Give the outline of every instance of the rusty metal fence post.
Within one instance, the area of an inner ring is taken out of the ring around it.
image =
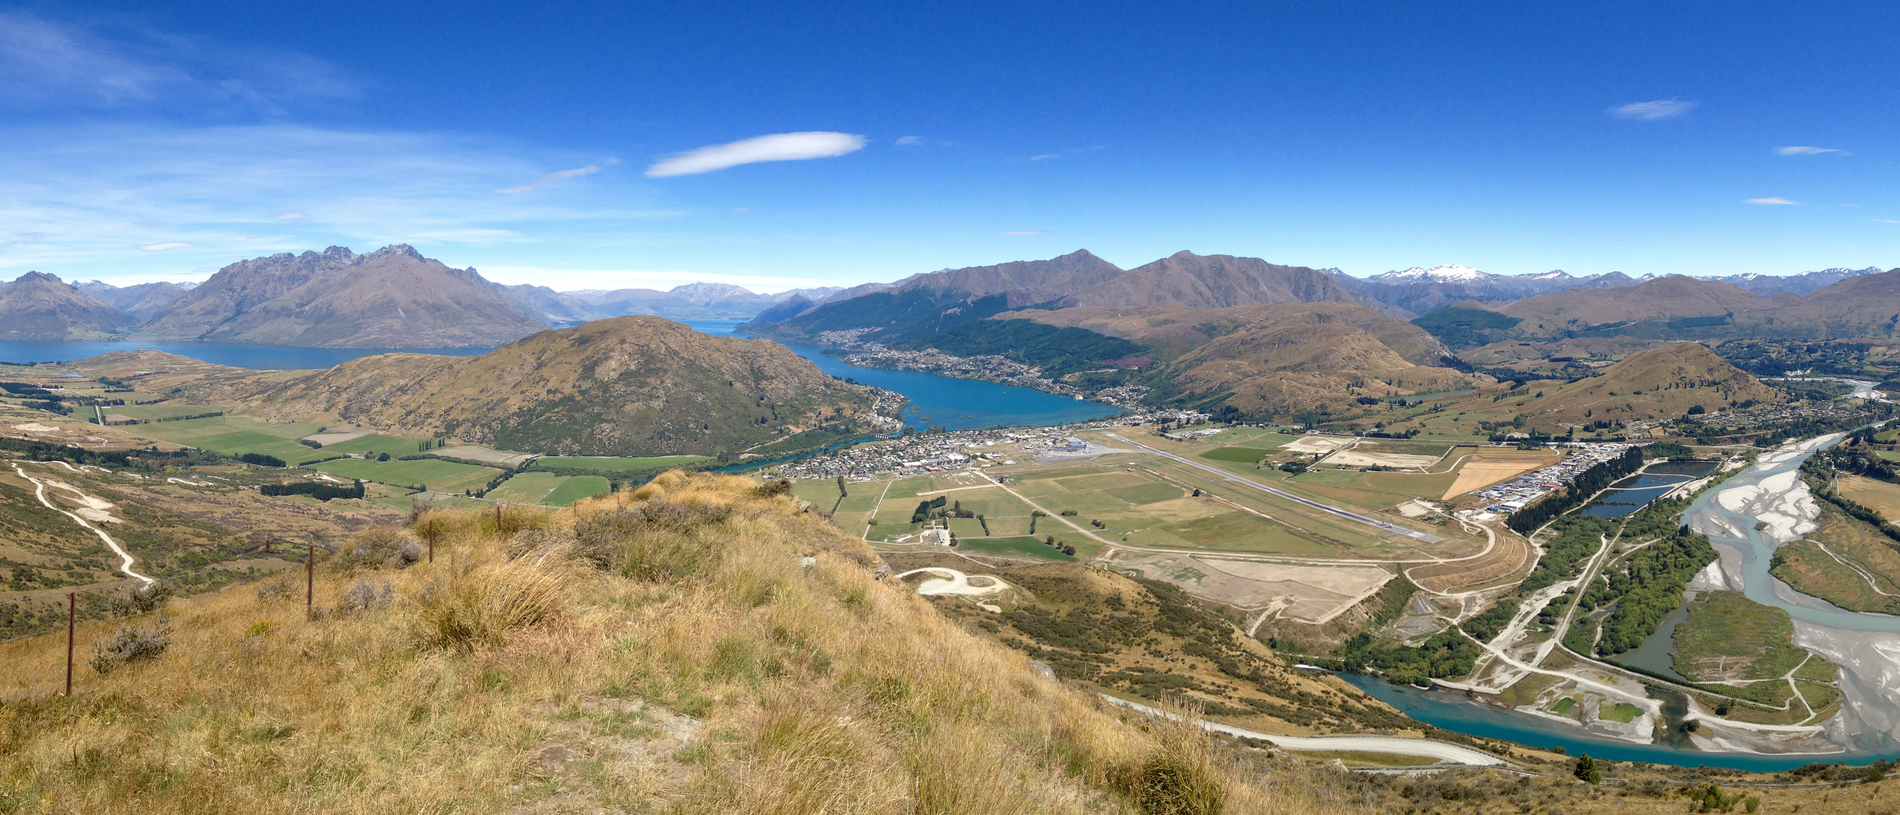
[[[70,699],[74,675],[74,655],[76,636],[76,592],[69,592],[69,610],[68,643],[66,665],[65,696]]]

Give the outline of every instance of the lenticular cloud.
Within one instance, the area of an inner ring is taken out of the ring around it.
[[[708,146],[671,156],[652,165],[644,174],[649,177],[664,177],[704,173],[750,163],[809,159],[841,156],[865,147],[865,139],[861,136],[835,132],[813,131],[765,135],[725,144]]]

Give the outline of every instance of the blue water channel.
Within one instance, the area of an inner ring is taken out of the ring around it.
[[[1123,411],[1115,406],[1048,393],[1028,388],[919,372],[850,366],[815,346],[785,343],[788,348],[808,359],[827,374],[900,393],[910,400],[902,416],[907,424],[921,431],[933,426],[952,430],[1020,426],[1045,426],[1087,421],[1120,415]],[[712,336],[731,336],[739,321],[689,320],[682,322]]]
[[[1714,462],[1683,461],[1654,464],[1638,475],[1623,479],[1615,483],[1595,500],[1581,509],[1579,513],[1587,516],[1613,519],[1625,517],[1679,486],[1707,475],[1718,465]]]
[[[1123,411],[1111,405],[1079,400],[1022,387],[915,372],[850,366],[812,346],[787,344],[828,374],[901,393],[910,400],[902,418],[918,431],[934,426],[953,430],[1015,426],[1042,426],[1079,422],[1119,415]],[[44,342],[0,341],[0,362],[68,362],[115,351],[150,349],[217,364],[259,370],[323,369],[369,355],[398,352],[462,356],[482,354],[491,348],[322,348],[224,343],[121,340],[92,342]],[[738,320],[685,320],[685,324],[710,336],[733,336]]]

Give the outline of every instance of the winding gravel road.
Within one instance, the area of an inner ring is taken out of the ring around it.
[[[1507,763],[1502,759],[1482,751],[1441,742],[1420,739],[1373,736],[1342,736],[1300,737],[1269,735],[1200,719],[1197,724],[1208,731],[1261,740],[1290,751],[1363,752],[1428,757],[1442,762],[1478,766],[1503,766]],[[1102,698],[1115,705],[1139,711],[1152,716],[1178,717],[1148,706],[1103,694]]]

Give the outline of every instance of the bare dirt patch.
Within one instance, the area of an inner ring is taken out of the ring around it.
[[[329,428],[324,432],[304,437],[304,440],[311,441],[324,445],[328,445],[352,440],[375,433],[374,429],[368,429],[345,425]]]
[[[535,457],[533,454],[496,450],[491,448],[468,445],[431,450],[434,455],[445,457],[499,464],[507,466],[515,466]]]
[[[1280,449],[1297,453],[1323,454],[1346,447],[1357,441],[1351,437],[1323,436],[1302,436],[1297,440],[1286,444]]]
[[[1425,590],[1446,594],[1486,587],[1522,579],[1534,565],[1531,547],[1522,537],[1506,532],[1501,532],[1496,546],[1484,557],[1472,560],[1421,566],[1408,571],[1408,577]]]
[[[1458,472],[1458,477],[1442,497],[1447,499],[1502,482],[1551,463],[1546,458],[1507,457],[1485,454],[1476,454],[1466,459]]]
[[[1102,564],[1121,572],[1169,582],[1196,596],[1246,610],[1267,610],[1271,615],[1321,625],[1374,593],[1394,576],[1388,570],[1373,566],[1312,566],[1213,559],[1181,555],[1142,555]]]
[[[1341,450],[1323,459],[1322,463],[1342,466],[1357,467],[1382,466],[1410,469],[1427,467],[1439,460],[1437,456],[1364,452],[1356,450]]]

